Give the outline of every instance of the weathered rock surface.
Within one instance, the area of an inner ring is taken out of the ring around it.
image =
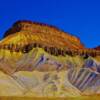
[[[5,38],[0,41],[0,96],[28,96],[41,97],[39,96],[48,97],[54,97],[66,97],[72,96],[70,97],[87,95],[100,94],[100,51],[98,50],[85,48],[78,38],[62,31],[52,26],[49,26],[45,24],[31,22],[29,21],[18,21],[13,25],[11,29],[10,29],[5,33],[4,37]]]
[[[17,33],[22,35],[23,34],[27,35],[27,38],[30,37],[32,38],[32,36],[37,37],[37,39],[35,38],[37,42],[41,43],[43,42],[45,44],[49,44],[47,45],[51,44],[53,47],[53,45],[60,46],[58,45],[62,46],[66,46],[68,48],[74,48],[74,49],[78,48],[76,49],[83,48],[85,47],[83,45],[77,37],[73,36],[68,33],[64,32],[57,28],[52,26],[40,23],[33,22],[29,21],[19,21],[17,22],[12,26],[13,27],[9,29],[4,35],[4,37],[6,37],[12,34],[16,34]]]
[[[53,72],[43,72],[35,71],[31,72],[25,71],[21,71],[14,74],[14,76],[18,78],[14,79],[10,77],[9,76],[4,74],[5,73],[0,72],[0,96],[28,96],[41,97],[41,96],[45,97],[50,96],[58,97],[73,96],[71,97],[79,96],[81,95],[79,90],[77,89],[68,82],[67,77],[67,72],[65,71],[59,72],[59,73],[55,71]]]

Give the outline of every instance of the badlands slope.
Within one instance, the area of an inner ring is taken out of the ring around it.
[[[98,53],[94,56],[91,56],[87,54],[90,49],[85,48],[78,38],[62,31],[52,26],[49,26],[45,24],[31,22],[29,21],[18,21],[5,33],[4,37],[0,42],[0,96],[18,96],[39,97],[72,97],[88,95],[92,95],[99,94],[100,92],[100,58],[99,51],[93,49],[93,55],[96,51]],[[71,50],[76,50],[73,52],[78,51],[74,55]],[[81,51],[85,51],[83,50],[87,50],[87,52],[81,53]]]

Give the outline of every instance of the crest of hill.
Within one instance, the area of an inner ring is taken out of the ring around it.
[[[56,27],[41,23],[29,21],[23,20],[24,21],[19,21],[15,22],[11,28],[7,31],[5,32],[4,37],[4,38],[8,37],[8,36],[16,33],[19,32],[22,34],[23,34],[25,33],[21,31],[23,31],[27,32],[27,34],[31,32],[32,34],[36,33],[34,34],[41,34],[48,35],[48,39],[50,34],[52,36],[57,36],[62,38],[62,40],[69,44],[74,46],[75,44],[75,48],[80,48],[80,49],[84,48],[83,44],[81,43],[79,38],[76,37],[71,35],[68,33],[64,32],[57,28]]]

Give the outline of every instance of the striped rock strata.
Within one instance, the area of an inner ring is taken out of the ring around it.
[[[50,71],[51,73],[55,71],[59,76],[59,72],[63,72],[64,70],[64,73],[68,72],[65,77],[66,83],[65,81],[65,86],[67,86],[68,91],[74,95],[74,93],[72,92],[78,91],[75,93],[79,95],[82,93],[87,89],[91,83],[93,87],[97,82],[99,78],[99,72],[95,69],[97,68],[96,66],[92,66],[91,68],[84,67],[85,60],[89,58],[93,59],[93,61],[96,59],[100,59],[100,50],[91,49],[85,48],[78,38],[60,30],[57,28],[45,24],[37,23],[29,21],[18,21],[5,33],[4,37],[0,42],[0,70],[5,74],[9,76],[18,84],[25,90],[23,95],[31,89],[29,84],[28,84],[26,80],[28,78],[20,79],[17,75],[16,77],[16,73],[24,71],[26,73],[24,76],[26,75],[27,77],[27,73],[34,73],[34,71],[36,71],[43,74]],[[52,78],[50,82],[50,86],[54,85],[53,87],[55,87],[55,84],[51,81],[55,81]],[[45,81],[48,77],[48,74],[44,79]],[[44,86],[47,85],[42,82],[41,84]],[[39,86],[38,90],[36,87],[36,91],[37,91],[41,88]],[[47,88],[46,93],[47,93],[49,86],[47,86]],[[31,81],[33,80],[28,80],[30,84]],[[68,86],[72,86],[69,89]],[[100,60],[96,61],[99,63]],[[43,96],[44,94],[42,95],[41,93],[39,94]],[[62,85],[64,81],[65,80],[63,80]],[[57,86],[60,87],[60,85]],[[62,88],[65,89],[65,87]],[[93,82],[91,81],[94,80]],[[69,95],[71,94],[66,94]]]

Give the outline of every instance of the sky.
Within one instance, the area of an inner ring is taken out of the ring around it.
[[[0,39],[2,39],[3,35],[7,29],[11,27],[13,23],[19,20],[28,20],[45,23],[51,25],[55,26],[62,30],[78,37],[85,46],[89,48],[92,48],[97,46],[100,45],[100,0],[0,0]]]

